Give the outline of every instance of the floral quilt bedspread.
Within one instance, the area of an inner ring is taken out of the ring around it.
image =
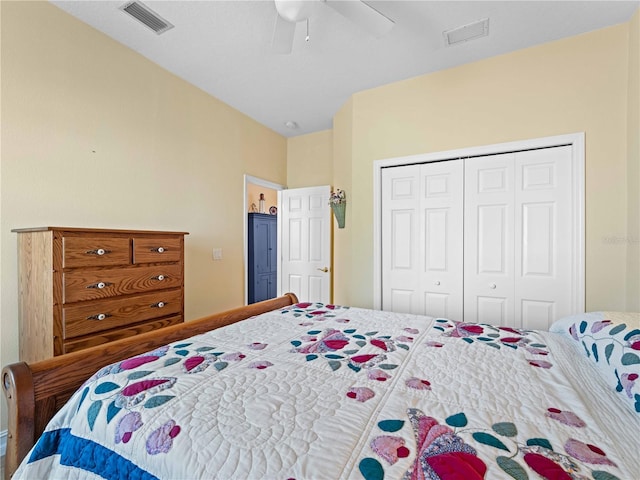
[[[623,405],[590,364],[562,335],[330,305],[300,303],[137,356],[102,369],[86,382],[54,419],[13,478],[214,479],[318,479],[363,478],[367,480],[396,479],[564,479],[623,480],[640,478],[640,417]]]

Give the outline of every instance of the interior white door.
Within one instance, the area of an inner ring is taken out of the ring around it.
[[[430,163],[382,169],[382,231],[384,247],[382,257],[382,308],[386,310],[462,320],[463,314],[463,164],[462,159],[444,162]]]
[[[381,190],[382,200],[382,243],[384,247],[382,254],[382,310],[403,313],[418,313],[424,311],[424,301],[420,294],[419,253],[419,228],[418,214],[420,203],[419,185],[420,165],[407,165],[381,170],[382,186]]]
[[[281,257],[281,267],[278,271],[278,295],[288,292],[294,292],[301,301],[330,303],[331,287],[331,210],[329,204],[330,186],[321,186],[278,191],[279,212],[278,219],[280,234],[280,243],[278,247]]]
[[[572,314],[571,297],[572,246],[571,223],[571,160],[572,150],[570,146],[559,147],[518,152],[516,157],[515,178],[515,259],[515,289],[514,296],[516,325],[529,329],[547,329],[556,319]]]
[[[424,314],[436,317],[441,317],[459,321],[463,321],[463,251],[464,239],[463,235],[464,195],[464,164],[462,159],[442,162],[426,163],[420,166],[421,201],[420,206],[420,282],[422,286],[424,299]]]
[[[470,158],[465,160],[464,267],[464,305],[465,321],[505,325],[511,324],[514,314],[514,190],[515,153]]]
[[[562,146],[466,159],[465,166],[465,261],[464,273],[465,321],[498,324],[530,329],[547,329],[554,320],[572,313],[572,256],[571,247],[574,243],[571,233],[571,146]]]

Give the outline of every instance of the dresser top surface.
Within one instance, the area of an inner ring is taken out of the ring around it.
[[[19,233],[37,232],[46,231],[54,231],[92,233],[115,233],[138,234],[155,234],[188,235],[188,232],[172,231],[144,230],[116,229],[88,228],[46,226],[44,227],[20,228],[12,229],[12,232]]]

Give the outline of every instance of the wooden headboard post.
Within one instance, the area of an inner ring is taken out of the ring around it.
[[[48,422],[83,383],[102,367],[151,350],[155,348],[227,325],[267,312],[295,304],[298,300],[294,293],[287,293],[280,297],[218,313],[182,324],[165,327],[157,330],[30,364],[19,362],[5,366],[2,371],[2,387],[8,406],[8,431],[4,473],[4,480],[10,480],[12,476],[44,430]]]
[[[5,458],[5,479],[9,479],[27,453],[35,442],[35,426],[34,422],[35,412],[35,402],[33,381],[29,367],[26,363],[20,362],[7,366],[2,372],[2,386],[8,406],[9,417],[8,422],[7,448]]]

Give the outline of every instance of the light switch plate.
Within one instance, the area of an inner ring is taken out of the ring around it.
[[[214,261],[217,261],[222,260],[223,256],[223,252],[222,248],[213,248],[212,256]]]

